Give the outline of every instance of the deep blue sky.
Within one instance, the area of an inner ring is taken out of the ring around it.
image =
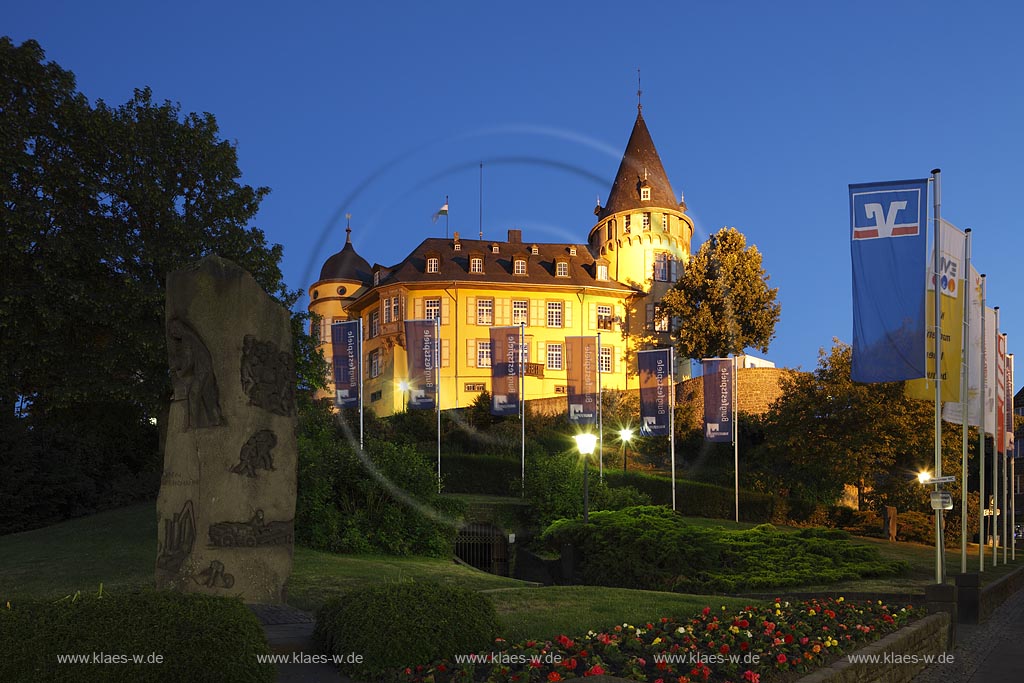
[[[284,274],[290,287],[305,289],[344,240],[344,212],[351,212],[355,247],[370,263],[395,264],[426,236],[444,236],[444,223],[429,220],[450,194],[450,228],[474,237],[479,229],[479,161],[484,161],[483,236],[502,239],[510,227],[522,228],[527,241],[586,241],[596,197],[606,198],[636,113],[636,68],[641,67],[644,114],[675,190],[684,194],[698,228],[693,249],[720,226],[736,226],[759,248],[782,305],[782,319],[767,357],[784,366],[811,368],[833,335],[850,342],[852,325],[847,183],[923,177],[934,167],[942,168],[943,218],[974,230],[975,263],[989,275],[989,305],[1001,305],[1012,352],[1024,333],[1014,300],[1021,247],[1020,166],[1024,157],[1024,10],[1016,3],[917,2],[511,3],[306,3],[296,8],[277,2],[9,2],[0,29],[16,42],[36,38],[52,60],[77,74],[79,88],[90,98],[120,104],[142,85],[188,110],[214,113],[224,137],[237,143],[245,183],[272,188],[255,223],[284,246]]]

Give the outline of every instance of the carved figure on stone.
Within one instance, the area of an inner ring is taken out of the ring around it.
[[[175,398],[179,400],[184,399],[187,403],[185,430],[197,428],[220,426],[224,421],[219,402],[219,395],[210,352],[198,335],[189,325],[178,319],[171,319],[167,325],[167,336],[169,363],[175,386]]]
[[[191,554],[196,536],[195,519],[192,502],[188,499],[180,512],[174,514],[172,519],[164,519],[164,529],[163,540],[160,544],[157,565],[158,569],[178,574],[186,558]]]
[[[255,405],[282,416],[290,416],[295,414],[295,366],[294,359],[290,351],[282,351],[271,341],[259,341],[252,335],[246,335],[244,339],[240,376],[244,392],[249,398],[250,405]]]
[[[229,589],[234,585],[235,580],[233,575],[225,572],[225,567],[223,563],[218,560],[212,560],[209,567],[192,579],[204,587],[219,587]]]
[[[208,532],[211,545],[217,547],[251,547],[288,544],[293,541],[293,520],[265,522],[263,509],[258,509],[248,522],[221,522],[210,525]]]
[[[232,473],[243,474],[249,477],[257,477],[256,470],[274,471],[272,448],[277,445],[277,436],[270,430],[260,430],[248,439],[241,449],[238,463],[230,469]]]

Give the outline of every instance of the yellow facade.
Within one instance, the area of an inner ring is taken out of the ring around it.
[[[676,202],[642,117],[638,117],[606,207],[597,206],[597,223],[590,229],[587,245],[527,245],[516,230],[503,242],[431,238],[415,248],[405,260],[393,267],[370,266],[347,245],[328,260],[319,280],[310,287],[310,311],[323,319],[319,331],[325,358],[332,359],[329,323],[360,318],[363,328],[363,404],[382,417],[403,410],[408,398],[405,343],[404,320],[434,318],[439,319],[440,365],[439,393],[441,409],[469,406],[490,384],[489,327],[522,324],[531,371],[523,382],[526,400],[564,395],[567,383],[564,353],[566,336],[601,336],[600,379],[603,389],[636,389],[636,349],[671,345],[669,322],[658,315],[658,302],[676,280],[690,254],[693,225],[681,200]],[[680,359],[680,371],[689,369],[685,359]]]

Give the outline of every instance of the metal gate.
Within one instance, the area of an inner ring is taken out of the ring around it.
[[[471,523],[466,525],[458,532],[455,543],[455,554],[457,558],[470,565],[483,571],[507,577],[509,568],[508,555],[508,539],[502,530],[490,524],[484,523]]]

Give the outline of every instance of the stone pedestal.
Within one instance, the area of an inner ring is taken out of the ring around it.
[[[947,584],[931,584],[925,587],[926,602],[929,613],[946,612],[950,614],[949,631],[947,646],[947,651],[952,651],[956,641],[956,626],[958,618],[957,601],[957,586]]]
[[[292,564],[297,473],[295,378],[289,312],[268,296],[248,273],[230,261],[213,256],[168,276],[166,318],[168,353],[174,392],[168,420],[163,473],[157,507],[159,529],[156,586],[190,592],[239,596],[246,602],[282,603]]]
[[[958,605],[958,622],[966,624],[978,624],[980,615],[981,575],[975,572],[955,575]]]

